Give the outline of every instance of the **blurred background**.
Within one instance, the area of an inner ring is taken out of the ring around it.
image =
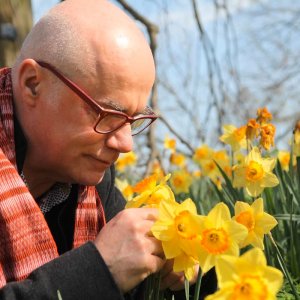
[[[219,140],[223,124],[233,124],[237,127],[244,125],[248,119],[256,116],[256,110],[260,107],[266,107],[273,115],[273,123],[276,127],[276,144],[278,148],[289,149],[289,144],[296,121],[300,119],[299,78],[300,62],[299,58],[300,48],[299,30],[300,24],[300,2],[288,0],[283,1],[261,0],[129,0],[117,0],[112,2],[119,6],[134,19],[145,34],[151,46],[157,67],[157,76],[150,103],[161,117],[150,130],[140,137],[136,137],[136,151],[139,157],[139,166],[147,169],[154,160],[163,163],[162,153],[165,137],[174,138],[177,142],[177,151],[191,158],[197,147],[206,144],[215,148],[224,147]],[[61,1],[55,0],[0,0],[0,66],[11,66],[26,35],[35,22],[48,10]]]

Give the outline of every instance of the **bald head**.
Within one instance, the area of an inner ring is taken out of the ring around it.
[[[107,1],[103,0],[91,0],[87,1],[77,0],[69,0],[63,2],[56,6],[36,24],[26,39],[20,52],[20,55],[16,62],[15,69],[25,58],[32,58],[36,60],[43,60],[52,64],[58,68],[64,71],[65,75],[72,77],[76,75],[94,77],[99,76],[103,79],[111,76],[116,71],[121,75],[130,71],[135,72],[133,66],[138,64],[141,69],[146,68],[150,73],[154,74],[154,67],[152,55],[146,39],[133,21],[124,12],[114,5]]]

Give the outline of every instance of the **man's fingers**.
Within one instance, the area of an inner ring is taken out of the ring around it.
[[[173,259],[171,260],[167,260],[162,270],[161,271],[161,277],[162,279],[166,276],[171,272],[172,272],[173,268],[173,261],[174,263]]]
[[[146,216],[146,218],[147,220],[156,221],[158,217],[158,209],[154,208],[142,208],[142,211],[143,209]]]
[[[159,257],[160,256],[152,255],[152,258],[150,262],[151,263],[151,267],[148,268],[150,274],[147,275],[153,274],[159,272],[161,270],[165,263],[165,260]]]
[[[185,279],[184,275],[181,275],[180,278],[169,287],[170,290],[174,291],[178,291],[183,289],[184,287],[184,283]]]
[[[153,255],[160,257],[161,259],[165,259],[164,253],[161,242],[156,239],[157,238],[151,237],[147,237],[148,243],[149,241],[149,247],[148,245],[149,252]]]
[[[175,273],[171,271],[168,274],[161,278],[161,286],[160,284],[161,289],[165,289],[168,288],[174,291],[181,290],[184,286],[184,273]]]

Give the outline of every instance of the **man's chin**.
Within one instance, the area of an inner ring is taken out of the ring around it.
[[[103,180],[105,173],[105,171],[103,171],[100,173],[94,174],[87,177],[86,178],[86,174],[83,178],[81,178],[80,182],[77,182],[77,183],[88,186],[95,186],[99,184]]]

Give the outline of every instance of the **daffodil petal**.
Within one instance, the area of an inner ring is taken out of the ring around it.
[[[255,200],[251,206],[253,209],[253,213],[255,214],[262,213],[264,208],[263,199],[261,198],[259,198]]]
[[[236,187],[244,187],[246,184],[245,176],[246,172],[246,167],[242,166],[240,166],[234,169],[234,175],[233,186]]]
[[[264,243],[263,238],[264,240],[264,235],[260,235],[255,233],[254,231],[253,233],[250,233],[252,234],[248,236],[248,243],[247,245],[251,244],[253,246],[262,249],[260,250],[264,250]]]
[[[209,270],[215,266],[215,255],[213,255],[209,253],[205,252],[203,256],[198,256],[199,262],[199,264],[201,268],[203,273],[205,273],[209,271]]]
[[[241,256],[242,259],[247,261],[250,265],[255,265],[266,266],[266,259],[263,253],[263,251],[257,248],[254,248],[249,251],[248,251]]]
[[[196,215],[197,213],[197,211],[195,203],[189,198],[185,200],[181,203],[181,205],[177,207],[176,212],[177,213],[182,212],[180,211],[185,211],[185,210],[190,212],[191,213]]]
[[[174,258],[174,263],[173,268],[174,272],[179,272],[184,271],[185,275],[188,280],[191,280],[195,275],[195,262],[193,259],[186,255],[184,254],[182,254]]]
[[[218,280],[219,287],[221,288],[229,282],[234,280],[234,277],[237,272],[236,267],[236,265],[237,257],[229,255],[220,255],[216,260],[216,272]]]
[[[275,174],[268,172],[266,172],[264,178],[262,186],[267,187],[273,187],[278,185],[279,183],[279,181]]]
[[[264,188],[265,187],[263,187],[255,182],[251,182],[246,186],[246,190],[249,195],[253,197],[255,197],[259,196],[262,192]]]
[[[243,225],[239,223],[232,221],[228,222],[227,221],[225,225],[226,227],[226,231],[227,231],[230,238],[237,243],[238,243],[244,240],[246,237],[248,233],[248,232],[247,228]]]
[[[244,211],[249,210],[250,206],[248,203],[241,201],[236,201],[235,206],[235,214],[236,216],[240,214],[240,213]]]
[[[271,267],[267,267],[264,269],[263,276],[263,277],[268,278],[268,289],[275,295],[280,289],[283,283],[283,276],[281,272],[275,268]]]
[[[167,259],[171,259],[176,257],[183,253],[179,246],[178,248],[178,244],[175,238],[171,240],[162,242],[162,246],[164,251],[165,256]]]
[[[221,202],[214,206],[214,207],[209,213],[207,216],[210,221],[214,224],[214,227],[218,228],[222,227],[223,223],[231,219],[229,208],[223,203]]]
[[[246,164],[249,164],[250,161],[261,161],[261,155],[260,151],[257,147],[253,147],[253,148],[249,154],[246,158]]]
[[[173,239],[176,234],[175,228],[173,223],[162,221],[156,221],[153,225],[151,229],[152,234],[159,240],[162,241],[169,241]]]
[[[276,158],[264,158],[262,161],[263,168],[267,171],[269,172],[274,169],[274,168],[276,164]]]
[[[259,214],[256,218],[256,226],[255,224],[256,230],[260,229],[260,231],[264,234],[269,233],[271,229],[273,229],[278,223],[276,219],[272,216],[266,213],[261,213],[263,214]]]
[[[175,202],[176,203],[173,203],[169,201],[161,201],[159,207],[159,218],[165,220],[174,220],[175,216],[175,210],[176,208],[179,204]]]

